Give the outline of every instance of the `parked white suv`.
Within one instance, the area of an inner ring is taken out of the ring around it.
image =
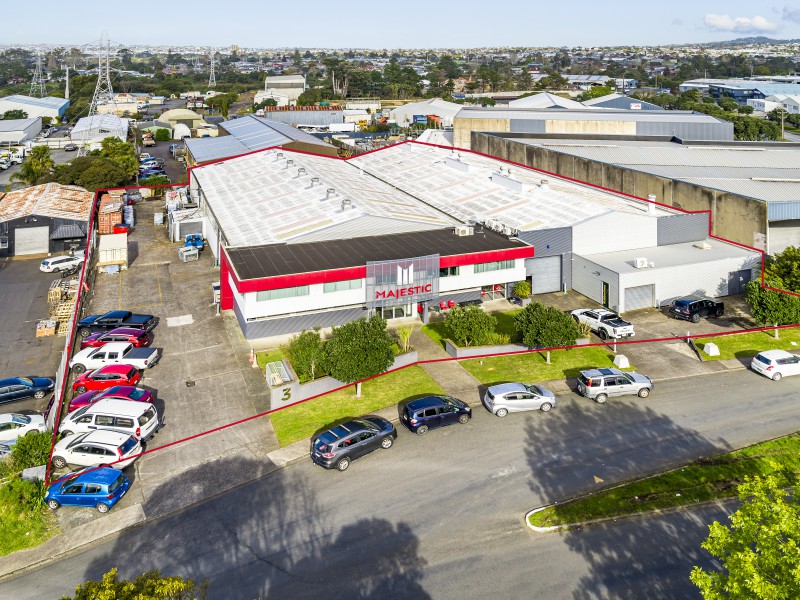
[[[46,273],[57,272],[79,266],[83,263],[84,259],[83,252],[73,255],[62,255],[46,258],[40,265],[39,270]]]
[[[68,465],[81,466],[93,466],[108,465],[116,469],[121,469],[133,463],[142,451],[141,444],[135,436],[107,430],[96,430],[84,434],[67,437],[61,440],[54,446],[52,462],[54,467],[60,469]]]
[[[775,381],[779,381],[784,376],[788,376],[800,374],[800,357],[783,350],[769,350],[757,354],[751,361],[751,369]]]

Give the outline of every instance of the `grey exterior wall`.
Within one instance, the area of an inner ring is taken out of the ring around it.
[[[471,148],[478,152],[531,167],[549,173],[563,176],[646,199],[649,194],[654,194],[660,203],[689,211],[709,211],[712,218],[712,234],[749,246],[757,246],[757,238],[767,234],[767,203],[752,198],[647,173],[612,164],[587,159],[549,148],[528,145],[514,140],[506,139],[510,134],[494,134],[471,132]]]
[[[546,133],[546,120],[516,119],[512,119],[510,122],[510,132],[531,133],[541,134]]]
[[[661,246],[665,245],[705,240],[708,236],[709,221],[707,213],[697,213],[693,214],[682,214],[671,216],[660,217],[657,222],[657,245]]]
[[[562,285],[566,285],[567,289],[572,288],[572,227],[565,227],[521,232],[516,237],[534,247],[534,259],[552,256],[561,256]]]
[[[296,333],[318,327],[323,329],[344,324],[367,316],[367,311],[359,307],[348,309],[304,314],[280,318],[249,322],[245,321],[238,308],[238,304],[234,301],[234,310],[246,340],[251,340]]]
[[[610,309],[615,311],[619,310],[621,303],[619,295],[620,294],[619,275],[615,272],[578,255],[573,255],[573,262],[572,289],[597,302],[602,304],[602,282],[608,283],[609,291],[609,298],[608,305]]]
[[[702,140],[729,141],[733,140],[733,123],[726,122],[716,123],[692,123],[670,122],[637,122],[637,135],[649,136],[656,135],[676,136],[684,140]]]
[[[27,217],[28,223],[25,222],[26,218],[13,219],[8,221],[0,222],[0,236],[4,237],[8,237],[8,249],[0,249],[0,257],[5,256],[14,256],[15,237],[14,232],[18,229],[29,227],[41,227],[48,224],[49,230],[48,235],[52,235],[55,230],[61,225],[79,225],[84,232],[88,230],[88,226],[87,222],[66,219],[54,218],[36,215],[36,221],[31,221],[31,217]],[[65,242],[65,240],[51,240],[49,242],[49,253],[60,253],[68,251],[75,242]],[[80,247],[84,248],[86,244],[85,236],[81,241]]]

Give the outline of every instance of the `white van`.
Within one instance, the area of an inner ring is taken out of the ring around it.
[[[140,439],[145,440],[154,435],[159,426],[159,420],[157,412],[153,404],[112,398],[106,398],[86,406],[70,414],[62,421],[59,431],[66,436],[100,429],[120,432],[133,435]]]

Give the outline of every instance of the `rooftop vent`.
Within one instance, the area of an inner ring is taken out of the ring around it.
[[[306,169],[303,167],[299,167],[298,170],[298,177],[304,174],[306,174]]]
[[[292,159],[288,159],[286,163],[286,169],[287,169],[292,165],[294,164],[294,160]]]
[[[498,173],[492,173],[491,178],[492,182],[500,186],[516,192],[523,192],[523,182],[513,178],[509,172],[504,174],[502,171]]]
[[[701,241],[693,244],[693,246],[699,249],[704,250],[708,250],[712,248],[712,246],[705,241]]]
[[[284,154],[282,152],[278,152],[276,155],[276,158],[279,159],[284,157]]]
[[[648,194],[647,214],[652,215],[656,215],[656,194]]]
[[[461,161],[458,157],[454,158],[449,156],[445,158],[445,165],[449,167],[457,170],[463,172],[469,172],[470,168],[469,164]]]
[[[313,185],[321,183],[320,182],[319,177],[312,177],[311,180],[311,184],[313,188]]]
[[[542,179],[540,182],[540,189],[545,190],[549,189],[549,180],[547,179]]]
[[[350,199],[346,198],[342,199],[341,205],[342,211],[344,211],[348,208],[355,208]]]
[[[335,195],[337,193],[336,192],[335,188],[328,188],[326,192],[326,198],[329,198]]]

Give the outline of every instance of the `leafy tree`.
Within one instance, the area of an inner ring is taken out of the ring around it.
[[[94,151],[90,154],[96,155],[109,160],[125,172],[129,177],[133,177],[136,173],[139,165],[135,147],[130,143],[121,141],[118,137],[107,137],[102,140],[100,151]]]
[[[24,111],[20,109],[11,110],[7,111],[3,114],[3,120],[20,119],[28,119],[28,114]]]
[[[514,317],[515,331],[522,343],[532,348],[550,348],[574,345],[580,333],[573,319],[567,314],[552,306],[546,306],[537,302],[530,304]],[[550,352],[549,349],[546,353],[546,362],[550,364]]]
[[[758,280],[752,280],[746,284],[746,300],[750,307],[751,313],[758,324],[766,325],[776,325],[794,324],[800,322],[800,297],[785,293],[762,288]],[[797,293],[800,289],[800,248],[791,246],[768,259],[764,268],[764,281],[766,286]]]
[[[99,598],[118,600],[202,600],[206,598],[207,580],[198,586],[193,580],[176,577],[162,577],[158,570],[152,570],[138,576],[132,581],[117,579],[117,568],[113,568],[102,576],[101,581],[88,581],[76,587],[75,596],[63,596],[60,600],[95,600]]]
[[[149,186],[166,185],[170,184],[171,182],[168,177],[159,174],[140,180],[141,185]]]
[[[53,168],[55,163],[51,156],[49,147],[45,146],[35,146],[31,151],[24,162],[20,166],[20,170],[12,175],[10,179],[13,182],[19,182],[28,185],[35,185],[46,177],[51,174]]]
[[[445,327],[449,338],[461,346],[472,346],[484,344],[489,336],[493,332],[497,322],[496,318],[486,312],[478,306],[474,305],[463,306],[457,306],[451,309],[445,321]]]
[[[63,185],[76,185],[92,191],[123,185],[130,181],[131,177],[117,165],[109,160],[95,156],[86,156],[73,159],[70,163],[57,166],[54,172],[47,177],[47,181],[54,181]]]
[[[171,135],[169,129],[158,127],[155,132],[154,139],[157,141],[171,141]]]
[[[273,98],[268,98],[263,101],[254,105],[253,110],[254,112],[260,109],[264,109],[266,107],[277,106],[277,101]]]
[[[731,112],[735,112],[739,107],[738,103],[731,98],[727,97],[722,97],[717,100],[717,104],[722,108],[727,111]]]
[[[20,471],[25,469],[39,466],[47,464],[50,455],[52,436],[51,432],[33,432],[21,437],[20,437],[13,447],[11,453],[11,459],[16,469]]]
[[[324,343],[318,330],[304,330],[300,334],[293,336],[289,343],[284,349],[301,383],[314,380],[318,376],[325,374],[324,365],[325,356],[324,351]]]
[[[695,565],[689,578],[699,588],[705,600],[745,599],[774,600],[800,598],[800,503],[795,495],[790,499],[775,476],[747,478],[738,490],[743,505],[729,517],[730,525],[726,526],[716,521],[709,527],[709,536],[701,546],[722,563],[722,570],[708,572]]]
[[[378,314],[368,320],[363,318],[333,329],[331,337],[324,345],[326,367],[331,376],[344,382],[350,383],[382,373],[392,365],[394,360],[393,341],[386,328],[386,321]],[[359,382],[356,386],[356,397],[361,395],[361,386]]]
[[[593,86],[578,96],[577,100],[582,102],[607,95],[611,94],[612,92],[611,88],[607,86]]]

